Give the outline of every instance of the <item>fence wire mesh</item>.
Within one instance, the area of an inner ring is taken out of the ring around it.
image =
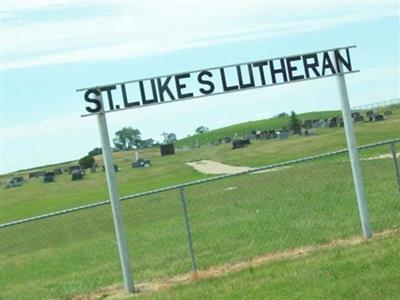
[[[334,240],[360,236],[361,230],[348,153],[334,153],[307,161],[292,163],[239,175],[204,181],[199,183],[172,187],[164,191],[150,192],[122,201],[121,206],[135,280],[140,283],[168,278],[198,269],[203,270],[247,260],[258,256],[284,252],[291,249],[327,243]],[[107,203],[100,206],[18,224],[0,227],[1,239],[0,249],[1,259],[1,299],[29,299],[70,297],[79,294],[86,294],[112,285],[122,286],[118,253],[110,207]],[[360,161],[373,233],[400,229],[400,183],[397,179],[391,143],[360,150]],[[399,143],[392,148],[399,153]]]

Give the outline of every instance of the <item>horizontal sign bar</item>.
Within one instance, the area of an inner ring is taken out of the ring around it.
[[[101,111],[110,112],[161,104],[247,90],[264,87],[333,76],[339,73],[345,74],[359,71],[353,69],[350,56],[350,49],[356,46],[345,47],[289,56],[211,68],[124,82],[76,90],[80,92],[85,90],[84,99],[87,105],[85,108],[87,112],[84,116],[95,114]],[[103,104],[99,99],[100,94],[104,100]]]

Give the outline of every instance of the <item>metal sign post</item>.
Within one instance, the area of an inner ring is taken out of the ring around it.
[[[110,200],[111,204],[113,217],[117,240],[120,259],[124,280],[125,289],[130,293],[134,293],[134,285],[131,266],[128,254],[128,250],[125,232],[124,230],[121,212],[119,196],[116,182],[114,166],[112,159],[112,155],[106,118],[104,111],[104,109],[97,114],[97,120],[101,141],[103,158],[109,191]],[[101,94],[99,91],[98,100],[103,104]]]
[[[340,98],[345,131],[349,154],[351,163],[353,178],[356,194],[363,235],[367,239],[372,239],[372,233],[370,225],[369,215],[365,197],[364,189],[356,144],[355,134],[353,128],[352,119],[347,90],[344,73],[339,72],[336,77],[339,94]],[[338,67],[341,71],[343,66],[339,62]]]

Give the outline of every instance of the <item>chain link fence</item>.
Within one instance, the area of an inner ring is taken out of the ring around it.
[[[133,195],[122,197],[121,206],[135,280],[140,290],[146,287],[145,283],[161,280],[192,271],[211,269],[220,266],[248,260],[258,256],[274,253],[280,253],[296,248],[322,244],[335,240],[351,238],[361,234],[360,222],[348,155],[346,149],[329,153],[262,167],[239,174],[221,176]],[[0,225],[1,285],[0,298],[8,299],[70,298],[75,295],[86,294],[103,289],[104,295],[122,287],[122,281],[116,241],[109,201],[98,203],[47,215]],[[360,147],[360,160],[373,233],[400,229],[400,181],[397,159],[400,139]]]

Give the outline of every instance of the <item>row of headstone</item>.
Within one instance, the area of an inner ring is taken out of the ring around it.
[[[243,138],[241,139],[237,139],[232,142],[232,149],[235,149],[242,148],[250,144],[250,139]]]
[[[29,173],[28,176],[29,179],[34,178],[44,177],[46,174],[47,173],[54,173],[56,175],[60,175],[64,173],[64,168],[56,168],[52,171],[37,171]]]
[[[344,122],[342,116],[335,116],[330,118],[320,119],[304,120],[302,126],[303,124],[300,134],[304,136],[313,135],[317,133],[315,129],[318,128],[327,128],[344,127]],[[251,133],[244,136],[245,139],[276,139],[280,140],[288,138],[288,132],[284,130],[268,130],[262,131],[258,130],[252,130]],[[351,116],[354,123],[363,121],[366,119],[373,122],[378,121],[384,120],[384,116],[376,112],[372,111],[367,111],[365,117],[358,111],[352,112]],[[232,142],[232,137],[227,136],[212,142],[212,145],[218,145],[222,143],[228,143]],[[384,113],[385,116],[393,114],[391,110],[386,110]]]
[[[316,129],[314,128],[307,129],[303,128],[301,130],[301,135],[304,136],[316,135]]]
[[[382,121],[384,120],[384,116],[378,112],[376,111],[368,111],[367,110],[366,115],[370,122]]]

